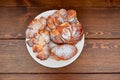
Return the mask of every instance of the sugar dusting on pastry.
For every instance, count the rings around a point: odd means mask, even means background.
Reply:
[[[77,49],[74,45],[80,40],[83,34],[83,31],[82,26],[78,20],[77,18],[77,14],[75,10],[71,10],[59,9],[61,10],[56,10],[53,14],[48,16],[48,18],[41,17],[33,20],[29,25],[26,31],[27,44],[31,47],[32,47],[33,51],[33,52],[37,53],[36,57],[41,60],[45,60],[49,58],[50,54],[54,54],[50,56],[56,57],[56,61],[57,59],[62,60],[67,60],[71,58],[77,53]]]
[[[46,19],[43,17],[42,17],[38,19],[34,19],[29,25],[28,28],[30,28],[34,30],[43,30],[45,28],[46,24]]]
[[[72,45],[66,44],[58,46],[57,46],[52,49],[51,52],[52,53],[56,56],[58,56],[58,58],[67,60],[68,59],[74,56],[77,51],[76,47]]]
[[[62,35],[62,37],[66,40],[70,40],[71,34],[69,30],[65,28],[63,28]]]
[[[26,38],[30,38],[34,37],[35,33],[38,33],[38,31],[30,29],[27,29],[26,32]]]
[[[49,55],[50,55],[49,52],[50,52],[49,49],[48,45],[45,45],[42,49],[36,56],[38,58],[42,60],[44,60],[48,59]]]

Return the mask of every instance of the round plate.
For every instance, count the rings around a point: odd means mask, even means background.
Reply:
[[[57,61],[50,57],[46,60],[41,60],[37,58],[36,59],[36,54],[38,53],[34,53],[31,46],[30,48],[29,45],[26,43],[27,48],[30,54],[35,61],[42,65],[46,67],[53,68],[58,68],[66,66],[70,64],[78,58],[81,53],[82,50],[84,45],[84,34],[82,38],[75,46],[77,47],[78,51],[75,56],[74,55],[71,59],[67,60],[63,60]],[[37,19],[43,16],[43,17],[47,18],[47,17],[52,14],[57,10],[51,10],[44,12],[35,17]],[[26,40],[27,42],[27,39]]]

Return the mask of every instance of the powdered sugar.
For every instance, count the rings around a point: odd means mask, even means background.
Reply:
[[[42,35],[41,33],[42,39],[43,37],[46,42],[47,44],[50,40],[49,34],[42,33]]]
[[[62,37],[67,40],[70,40],[71,34],[69,30],[65,28],[64,28],[62,32]]]
[[[48,44],[50,49],[54,48],[55,46],[59,46],[58,45],[54,43],[51,41],[50,40],[49,44]]]
[[[73,37],[76,33],[77,29],[78,28],[73,27],[72,34]]]
[[[37,31],[36,30],[28,29],[26,31],[26,37],[28,38],[32,38],[33,37],[36,32],[37,34]]]
[[[59,12],[62,16],[66,16],[67,15],[67,11],[64,9],[60,9]]]
[[[48,45],[45,45],[43,48],[43,49],[45,56],[49,56],[49,49]]]
[[[56,56],[61,57],[63,57],[60,59],[67,59],[71,58],[75,54],[77,50],[75,46],[71,44],[77,44],[73,42],[75,42],[76,40],[76,43],[78,39],[79,40],[80,36],[79,38],[80,35],[79,31],[80,31],[78,27],[78,24],[73,24],[72,26],[72,23],[75,23],[77,19],[76,16],[76,12],[72,10],[70,10],[68,15],[67,11],[65,9],[61,9],[57,11],[51,15],[47,15],[50,17],[47,18],[46,16],[47,20],[43,17],[35,18],[28,27],[28,30],[26,32],[26,37],[30,38],[28,39],[33,39],[32,41],[28,41],[28,43],[32,48],[34,45],[38,45],[37,49],[38,48],[39,49],[41,48],[37,54],[39,54],[39,59],[44,60],[42,59],[46,60],[45,55],[50,54],[49,49],[52,49],[53,53],[54,52]],[[50,43],[50,37],[51,39],[55,44],[56,42],[56,45],[48,46],[50,45],[49,41]]]
[[[65,58],[63,59],[67,59],[71,57],[72,57],[75,52],[76,48],[73,46],[68,44],[64,44],[64,45],[54,47],[51,52],[53,52],[56,56],[61,57]]]

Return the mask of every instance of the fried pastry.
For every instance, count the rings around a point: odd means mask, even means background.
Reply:
[[[52,41],[58,44],[62,44],[66,43],[73,44],[79,41],[81,38],[83,34],[83,30],[81,24],[79,22],[73,23],[71,25],[67,22],[64,23],[60,25],[59,26],[58,28],[53,30],[50,32],[50,36]]]
[[[42,31],[46,26],[46,19],[43,17],[42,17],[38,19],[34,19],[29,25],[27,30],[26,31],[26,38],[31,38],[36,36],[34,35],[37,35],[41,29]]]
[[[73,22],[77,21],[77,15],[75,10],[68,10],[67,13],[67,18],[68,22]]]
[[[34,44],[35,38],[30,38],[32,39],[27,40],[27,43],[31,48]]]
[[[37,30],[29,29],[27,29],[26,32],[26,38],[31,38],[35,37],[35,35],[39,32]]]
[[[41,31],[39,35],[36,36],[36,41],[33,43],[37,44],[33,46],[33,51],[36,52],[37,52],[37,58],[41,59],[42,60],[46,60],[48,57],[50,52],[49,51],[48,43],[50,42],[49,33],[50,32],[46,30],[42,30],[44,31]]]
[[[77,48],[73,45],[66,44],[62,45],[59,45],[51,49],[51,55],[54,56],[55,59],[58,60],[67,60],[71,58],[77,53]]]
[[[38,18],[40,19],[35,19],[29,24],[28,28],[35,30],[39,30],[37,31],[42,30],[46,27],[46,18],[42,17]]]
[[[50,30],[51,29],[55,29],[56,27],[54,23],[54,21],[51,15],[49,16],[48,16],[47,20],[47,24]]]
[[[33,52],[37,53],[37,58],[42,59],[40,60],[44,60],[48,58],[50,52],[49,51],[48,43],[50,42],[49,33],[49,31],[47,30],[42,30],[44,31],[40,31],[39,34],[38,34],[33,38],[29,39],[27,42],[30,47],[32,47],[33,51]]]
[[[50,54],[49,48],[48,45],[45,45],[41,50],[36,56],[37,58],[41,60],[45,60],[48,59],[48,58]]]
[[[47,20],[47,24],[50,29],[54,29],[58,27],[58,26],[66,21],[67,21],[67,11],[64,9],[59,9],[61,10],[57,10],[53,15],[48,16]]]
[[[83,29],[81,24],[77,19],[77,15],[75,10],[71,10],[59,9],[61,10],[56,10],[53,14],[48,16],[48,18],[41,17],[37,19],[34,19],[29,25],[26,31],[27,44],[31,47],[34,53],[38,53],[36,55],[36,57],[41,60],[47,60],[50,55],[54,57],[56,61],[57,60],[67,60],[73,57],[77,52],[77,48],[75,46],[76,43],[82,38],[83,34]]]

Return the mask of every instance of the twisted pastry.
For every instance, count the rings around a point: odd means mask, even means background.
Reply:
[[[81,24],[78,22],[71,23],[71,25],[67,22],[64,23],[60,25],[55,29],[51,30],[50,35],[52,41],[58,44],[65,44],[63,43],[73,44],[77,43],[81,38],[83,34],[83,30]]]
[[[26,31],[27,44],[31,47],[32,47],[33,51],[34,52],[38,54],[35,56],[41,60],[47,60],[50,55],[50,54],[57,60],[67,60],[71,58],[77,53],[77,49],[74,45],[81,39],[83,34],[83,30],[82,26],[78,20],[77,19],[77,15],[75,10],[69,10],[62,9],[58,10],[48,17],[47,19],[43,17],[41,17],[38,19],[34,19],[29,25],[27,30]],[[50,45],[54,43],[53,42],[57,44],[52,45]],[[50,40],[51,38],[51,42]]]
[[[26,31],[26,38],[28,38],[27,42],[30,47],[32,47],[33,51],[33,52],[37,53],[36,57],[42,60],[46,60],[49,56],[50,53],[49,50],[48,44],[50,40],[49,35],[49,31],[47,30],[45,30],[46,24],[46,19],[43,17],[42,17],[38,19],[34,19],[29,25],[27,30]]]

